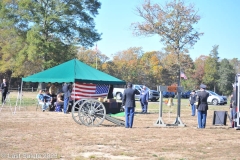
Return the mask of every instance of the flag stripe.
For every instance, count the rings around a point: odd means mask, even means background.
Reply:
[[[74,83],[73,86],[73,90],[71,94],[71,98],[76,100],[88,98],[93,98],[106,97],[108,93],[109,86],[107,85],[92,84],[78,83]]]

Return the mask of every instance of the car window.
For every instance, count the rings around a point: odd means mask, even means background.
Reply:
[[[212,93],[210,94],[215,95],[210,91],[207,92]]]
[[[139,87],[141,86],[135,86],[135,89],[139,90],[143,89]]]
[[[138,89],[134,89],[136,90],[136,94],[139,95],[140,95],[140,93]]]
[[[218,96],[215,92],[209,91],[207,92],[212,93],[210,94],[214,95]]]

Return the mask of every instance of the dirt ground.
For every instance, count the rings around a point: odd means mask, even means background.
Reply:
[[[190,110],[181,110],[181,120],[187,126],[183,127],[157,127],[153,125],[159,117],[159,113],[150,111],[150,114],[135,114],[134,125],[132,129],[127,129],[116,125],[105,120],[99,127],[89,127],[78,124],[74,121],[71,114],[64,114],[61,112],[46,112],[36,111],[34,105],[31,107],[17,109],[16,113],[12,114],[9,109],[5,108],[0,112],[0,159],[50,159],[73,160],[91,159],[104,160],[143,160],[147,159],[154,160],[188,160],[207,159],[213,160],[217,159],[224,160],[235,160],[240,159],[240,132],[230,127],[229,121],[227,121],[227,126],[216,126],[212,125],[213,119],[213,111],[208,111],[207,124],[206,129],[197,129],[197,117],[190,116]],[[165,123],[170,124],[175,122],[176,114],[163,113],[163,119]],[[228,110],[228,106],[222,106],[222,110]],[[151,103],[148,107],[151,108]]]

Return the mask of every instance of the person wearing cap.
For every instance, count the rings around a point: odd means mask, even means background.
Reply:
[[[148,105],[149,94],[147,88],[146,90],[146,86],[143,86],[142,90],[141,91],[140,98],[140,102],[142,109],[142,113],[145,114],[147,113]]]
[[[136,107],[135,100],[135,95],[137,91],[132,88],[132,84],[130,83],[127,84],[127,89],[124,90],[122,101],[122,104],[125,108],[125,128],[132,128],[133,124],[134,117],[135,111],[135,105]]]
[[[196,94],[195,90],[192,90],[191,94],[190,95],[189,100],[192,112],[192,114],[190,115],[195,116],[196,108],[195,104],[197,95]]]
[[[206,124],[206,120],[208,107],[207,98],[209,97],[209,93],[205,91],[206,87],[206,85],[202,84],[200,86],[200,90],[197,94],[196,106],[197,106],[198,113],[197,117],[198,121],[198,128],[205,128]]]

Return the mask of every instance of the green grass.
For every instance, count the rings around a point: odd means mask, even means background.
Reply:
[[[152,111],[153,113],[156,109],[157,113],[159,110],[159,105],[160,107],[159,101],[155,102],[149,102],[148,104],[148,108],[150,112]],[[221,110],[223,108],[228,108],[229,104],[221,105],[213,105],[209,104],[209,110]],[[181,99],[181,107],[180,105],[181,109],[181,110],[190,109],[189,102],[189,100],[187,99]],[[163,107],[163,112],[169,112],[169,108],[164,102],[164,101],[168,99],[167,98],[163,98],[163,102],[162,101],[163,105],[162,105]],[[173,109],[177,110],[176,109],[178,105],[178,99],[174,98],[173,100],[174,104],[174,106],[172,106],[172,110]],[[141,106],[139,101],[136,101],[136,110],[141,110]]]
[[[36,98],[37,92],[23,92],[22,101],[21,99],[21,104],[25,106],[33,106],[35,107],[37,102]],[[159,110],[159,105],[160,107],[159,101],[155,102],[149,102],[148,106],[148,110],[151,112],[158,112]],[[18,93],[16,92],[11,92],[9,96],[11,104],[14,105],[16,104],[17,96],[18,98]],[[189,104],[189,100],[187,99],[181,99],[181,110],[188,109],[190,108]],[[224,105],[209,105],[209,110],[218,110],[222,108],[225,108],[229,106],[229,101],[228,104]],[[168,98],[163,98],[163,108],[163,112],[169,112],[169,108],[164,102]],[[174,106],[172,106],[172,109],[176,110],[177,106],[178,99],[174,98],[173,100],[174,104]],[[140,100],[136,100],[136,110],[141,110]],[[19,99],[17,103],[20,104],[20,100]]]

